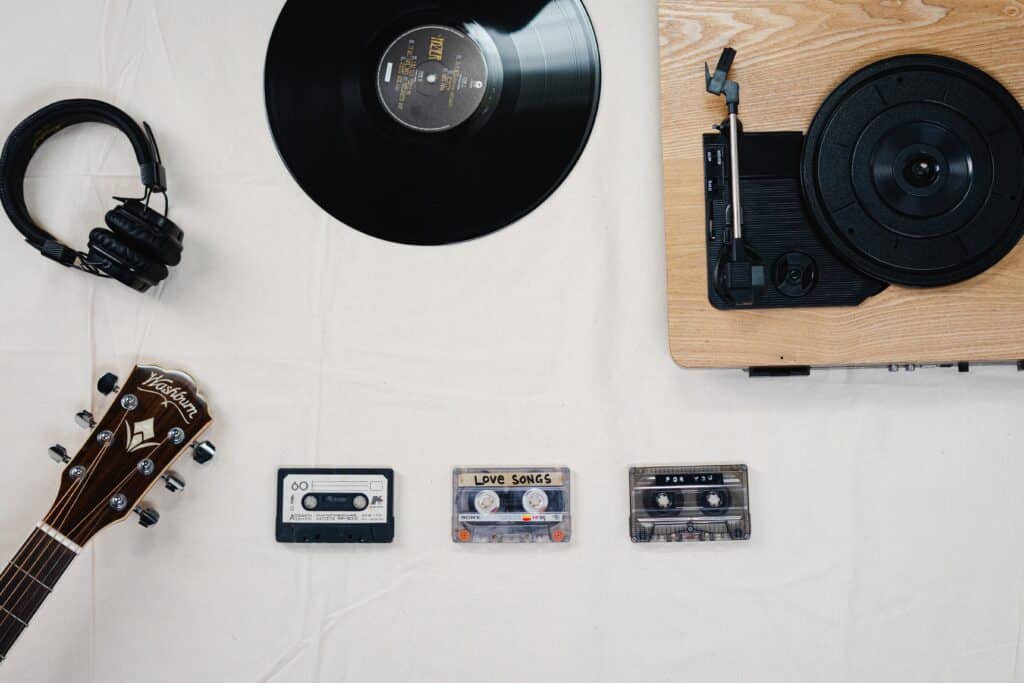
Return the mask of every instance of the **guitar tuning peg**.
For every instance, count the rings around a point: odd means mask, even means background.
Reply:
[[[95,427],[96,423],[91,412],[84,410],[76,414],[75,420],[78,425],[86,429],[91,429]]]
[[[48,449],[49,456],[58,464],[65,464],[69,463],[71,459],[66,450],[61,444],[56,444]]]
[[[192,444],[193,454],[193,459],[200,464],[205,464],[211,461],[216,455],[216,447],[211,441],[205,441],[204,442]]]
[[[121,389],[118,385],[118,377],[110,372],[101,377],[97,384],[97,388],[100,393],[106,395],[117,392]]]
[[[155,525],[159,522],[160,516],[156,510],[151,508],[145,508],[137,507],[133,510],[139,517],[139,525],[145,528],[149,528]]]
[[[161,477],[165,483],[167,490],[176,493],[183,491],[186,486],[186,482],[181,476],[174,472],[168,472]]]

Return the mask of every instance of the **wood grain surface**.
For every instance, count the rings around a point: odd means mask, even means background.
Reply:
[[[1024,3],[1013,0],[887,0],[871,2],[812,0],[801,2],[660,0],[661,68],[670,344],[673,356],[683,367],[818,366],[878,365],[897,363],[991,362],[1024,359],[1024,244],[989,272],[960,285],[932,290],[893,287],[856,308],[721,312],[707,302],[701,136],[726,115],[723,100],[704,94],[703,62],[715,63],[723,47],[732,46],[739,51],[732,75],[742,86],[741,117],[748,131],[805,130],[826,96],[854,71],[876,60],[901,54],[924,52],[954,57],[978,66],[1003,83],[1019,100],[1024,101]]]

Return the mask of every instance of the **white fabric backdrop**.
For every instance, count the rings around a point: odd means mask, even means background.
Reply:
[[[6,132],[36,107],[67,96],[102,97],[154,123],[169,171],[175,219],[188,231],[186,259],[159,295],[147,297],[46,264],[7,226],[0,230],[0,405],[5,451],[0,467],[0,551],[11,556],[50,503],[57,475],[44,450],[56,440],[77,447],[82,438],[70,418],[96,398],[91,386],[103,370],[125,371],[139,359],[193,371],[215,408],[220,459],[207,469],[183,465],[190,487],[181,497],[153,496],[164,518],[153,530],[123,524],[102,535],[76,562],[0,671],[10,681],[612,681],[1023,681],[1017,667],[1024,563],[1020,402],[1022,378],[1006,368],[893,376],[881,371],[818,372],[811,379],[750,381],[741,373],[678,370],[667,355],[657,76],[658,40],[654,1],[589,0],[604,57],[604,97],[594,136],[578,168],[550,201],[518,225],[487,239],[449,248],[419,249],[383,244],[344,227],[319,211],[293,183],[275,152],[265,121],[262,90],[263,52],[281,0],[4,1],[0,24],[0,127]],[[627,541],[627,465],[737,460],[751,466],[754,538],[746,545],[635,547]],[[458,547],[450,542],[450,467],[465,464],[567,464],[575,471],[575,540],[567,547]],[[397,542],[383,547],[293,547],[273,540],[275,471],[283,466],[393,466],[397,472]],[[38,218],[62,237],[81,242],[117,194],[136,190],[138,174],[128,144],[112,131],[89,125],[56,137],[32,166],[27,196]]]

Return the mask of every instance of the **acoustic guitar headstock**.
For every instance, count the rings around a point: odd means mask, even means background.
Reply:
[[[213,458],[216,449],[208,442],[196,443],[196,439],[211,425],[212,419],[206,402],[193,379],[185,373],[165,370],[155,366],[142,365],[135,368],[120,388],[114,375],[105,375],[97,384],[101,393],[117,395],[106,413],[98,422],[85,410],[75,417],[79,424],[91,430],[89,438],[73,458],[62,446],[50,448],[51,457],[65,465],[56,501],[44,520],[49,530],[82,547],[100,531],[136,512],[143,527],[153,525],[160,517],[155,511],[141,507],[144,497],[154,485],[161,483],[172,491],[180,491],[185,485],[183,480],[170,469],[183,452],[192,447],[194,459],[202,464]]]

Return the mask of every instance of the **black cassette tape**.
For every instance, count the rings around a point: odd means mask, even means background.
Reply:
[[[283,543],[391,543],[394,538],[394,472],[389,469],[280,469],[278,473],[278,506],[276,524],[276,540]]]
[[[453,540],[457,543],[564,543],[569,541],[571,536],[570,492],[570,471],[566,468],[528,468],[510,468],[456,469],[453,473]]]
[[[747,467],[743,465],[721,466],[678,466],[632,467],[629,474],[631,512],[630,519],[631,540],[638,543],[655,542],[716,541],[749,539],[751,534]]]

